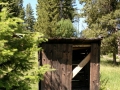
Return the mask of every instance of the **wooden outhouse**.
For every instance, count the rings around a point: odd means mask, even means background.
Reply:
[[[99,75],[100,67],[100,46],[101,40],[100,38],[94,39],[90,39],[72,38],[52,38],[45,42],[40,45],[43,49],[43,50],[39,52],[39,59],[40,65],[50,64],[51,68],[57,69],[55,71],[47,72],[44,76],[44,80],[40,81],[39,86],[39,90],[99,90],[99,85],[100,73]]]

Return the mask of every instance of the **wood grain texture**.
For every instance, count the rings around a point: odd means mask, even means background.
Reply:
[[[99,44],[95,43],[93,43],[91,47],[91,54],[90,67],[90,90],[99,90],[99,86],[100,72],[99,74],[100,68],[100,48]]]
[[[71,90],[71,80],[72,72],[71,74],[72,68],[72,44],[44,44],[43,48],[44,50],[42,52],[42,63],[43,65],[48,64],[52,66],[50,67],[56,69],[56,70],[51,72],[47,72],[44,76],[44,80],[41,83],[41,90]]]

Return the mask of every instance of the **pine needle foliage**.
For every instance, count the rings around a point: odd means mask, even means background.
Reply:
[[[9,7],[7,8],[9,11],[11,15],[11,17],[18,17],[22,19],[24,19],[25,14],[24,11],[23,4],[23,0],[0,0],[0,3],[4,3],[5,4],[1,4],[0,7],[0,12],[4,6],[5,6]],[[6,3],[7,3],[7,4],[6,5]]]
[[[106,50],[108,49],[106,48],[112,49],[107,51],[110,51],[115,53],[113,54],[117,53],[116,41],[117,41],[118,31],[116,27],[118,23],[119,25],[120,12],[119,14],[120,10],[120,1],[118,0],[103,0],[105,1],[99,0],[79,0],[81,4],[83,4],[82,12],[81,13],[81,17],[84,17],[85,19],[85,21],[88,25],[88,29],[84,31],[82,32],[84,32],[84,36],[87,38],[88,37],[95,37],[93,38],[103,37],[104,41],[103,39],[102,45],[105,51]],[[106,46],[107,44],[107,48]],[[109,44],[110,43],[112,44]]]
[[[37,77],[37,79],[41,79],[41,75],[40,77],[39,74],[43,75],[48,69],[50,68],[46,67],[45,71],[37,68],[35,69],[36,66],[34,65],[38,65],[37,52],[41,48],[38,48],[38,44],[44,41],[46,41],[46,39],[40,37],[44,36],[43,35],[36,32],[34,33],[30,33],[24,34],[26,33],[21,33],[22,28],[20,23],[23,23],[23,20],[19,19],[21,18],[13,17],[12,18],[9,16],[9,12],[7,8],[2,8],[0,14],[0,90],[30,90],[30,84],[34,82],[30,78],[26,77],[31,75],[30,69],[31,70],[35,70],[32,72],[36,73],[32,76]],[[45,72],[44,73],[40,73],[43,72]],[[39,36],[39,40],[38,38]]]
[[[56,36],[57,37],[64,37],[68,38],[76,36],[75,35],[75,33],[76,31],[70,19],[62,19],[57,23]]]
[[[30,3],[26,5],[25,14],[25,19],[26,29],[33,32],[34,30],[35,19],[32,7]]]
[[[37,9],[37,17],[38,17],[36,22],[35,29],[37,31],[41,32],[42,33],[47,37],[53,37],[55,33],[56,28],[56,24],[59,19],[59,16],[57,2],[58,4],[57,0],[38,0]]]
[[[38,0],[37,9],[37,19],[35,25],[35,31],[41,32],[42,33],[47,37],[54,37],[58,36],[56,34],[58,27],[57,25],[59,21],[63,21],[60,19],[66,19],[64,20],[68,19],[72,21],[74,17],[74,9],[72,4],[73,2],[73,0],[68,0],[70,1],[66,0]],[[72,33],[71,30],[68,32]]]

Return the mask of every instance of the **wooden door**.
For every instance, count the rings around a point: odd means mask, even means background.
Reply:
[[[41,53],[41,60],[40,58],[41,65],[49,64],[51,67],[52,68],[56,69],[56,70],[51,72],[47,72],[44,76],[44,80],[42,82],[41,80],[40,87],[41,85],[40,90],[71,90],[71,86],[72,74],[72,44],[43,44],[42,47],[43,49]]]

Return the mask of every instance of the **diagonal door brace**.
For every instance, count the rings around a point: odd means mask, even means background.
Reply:
[[[91,55],[91,53],[90,53],[77,65],[73,70],[73,77],[71,78],[74,78],[81,69],[89,62]]]

